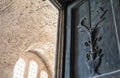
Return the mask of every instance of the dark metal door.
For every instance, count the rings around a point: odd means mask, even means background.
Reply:
[[[68,6],[67,21],[67,28],[66,46],[67,46],[66,50],[66,70],[68,70],[67,68],[69,63],[67,64],[69,58],[70,60],[70,77],[73,78],[116,78],[120,78],[120,34],[120,0],[79,0]],[[70,55],[69,53],[68,51],[70,51]],[[68,52],[69,55],[67,55]]]

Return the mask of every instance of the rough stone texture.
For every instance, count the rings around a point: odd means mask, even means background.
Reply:
[[[50,69],[53,73],[54,65],[54,53],[56,37],[56,31],[58,12],[56,8],[47,0],[0,0],[0,78],[12,78],[12,74],[14,66],[15,63],[19,56],[24,53],[28,50],[35,50],[41,53],[46,60],[48,64],[49,66],[50,64]]]

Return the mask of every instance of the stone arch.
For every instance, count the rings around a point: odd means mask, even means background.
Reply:
[[[26,51],[27,52],[31,52],[37,54],[35,55],[39,55],[40,58],[44,61],[48,68],[51,72],[52,76],[54,75],[54,71],[55,59],[55,45],[49,42],[39,42],[35,43],[30,46],[29,47]]]
[[[39,58],[46,68],[48,74],[50,78],[52,78],[52,71],[50,67],[51,65],[47,62],[49,62],[47,57],[46,59],[44,54],[43,56],[40,52],[32,50],[30,50],[27,52],[25,53],[31,53],[37,56],[38,58],[39,56]]]
[[[24,71],[25,75],[24,73],[24,78],[27,78],[29,70],[30,61],[35,61],[38,65],[37,78],[41,77],[40,76],[40,72],[43,70],[47,72],[48,76],[48,78],[52,78],[52,72],[50,70],[49,65],[47,65],[46,61],[44,59],[40,54],[41,53],[37,53],[39,52],[28,50],[30,51],[28,51],[21,55],[20,56],[19,58],[23,58],[24,59],[26,63],[25,72]],[[18,60],[19,60],[19,59],[18,58]],[[13,71],[13,73],[14,73],[14,72]],[[26,75],[26,73],[27,73],[27,74]]]

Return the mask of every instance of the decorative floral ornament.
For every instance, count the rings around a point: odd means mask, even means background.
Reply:
[[[105,19],[105,17],[104,17],[108,10],[106,10],[102,7],[99,7],[97,11],[96,11],[98,14],[98,18],[96,20],[94,25],[92,27],[91,25],[89,26],[86,24],[87,20],[87,18],[85,17],[81,20],[78,26],[79,31],[82,32],[86,32],[88,34],[89,38],[89,40],[85,42],[84,46],[85,44],[85,46],[90,48],[89,53],[88,51],[86,55],[87,61],[87,65],[90,72],[90,77],[91,77],[95,75],[99,75],[101,73],[98,72],[98,68],[100,65],[102,58],[103,54],[102,53],[102,49],[99,48],[99,46],[97,46],[97,42],[100,41],[101,41],[102,37],[97,35],[99,26],[100,26],[100,22],[101,24]]]

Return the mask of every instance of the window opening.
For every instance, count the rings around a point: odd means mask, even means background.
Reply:
[[[37,73],[38,65],[35,61],[30,61],[29,69],[28,74],[28,78],[36,78],[37,77]]]
[[[15,67],[14,68],[13,78],[24,78],[25,65],[25,63],[24,59],[20,58],[19,59],[16,63]]]
[[[48,76],[47,72],[43,71],[41,71],[40,78],[48,78]]]

